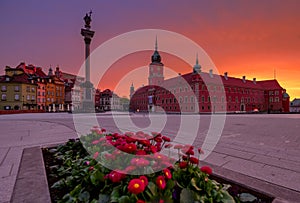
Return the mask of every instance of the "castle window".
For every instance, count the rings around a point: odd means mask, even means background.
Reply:
[[[273,102],[273,97],[270,97],[269,100],[269,102]]]
[[[15,100],[18,101],[19,101],[20,98],[18,94],[15,94]]]
[[[1,99],[3,101],[5,101],[7,98],[6,94],[2,94]]]
[[[15,86],[14,89],[17,93],[20,89],[20,87],[19,86]]]
[[[3,85],[1,88],[1,91],[7,91],[7,87]]]

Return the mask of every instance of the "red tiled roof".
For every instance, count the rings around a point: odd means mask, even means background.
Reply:
[[[29,85],[30,81],[28,80],[29,76],[29,75],[25,73],[18,75],[13,75],[15,76],[11,77],[4,75],[0,77],[0,82],[9,82],[7,83],[11,82],[22,83],[28,83]],[[8,77],[11,79],[8,81],[6,81],[6,77]]]
[[[280,85],[277,80],[273,79],[275,80],[258,81],[258,85],[259,83],[264,89],[269,90],[279,89],[283,89]]]

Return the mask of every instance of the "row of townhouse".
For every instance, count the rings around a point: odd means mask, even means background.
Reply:
[[[50,112],[63,111],[68,111],[80,109],[83,97],[83,90],[80,85],[84,80],[84,78],[60,71],[58,66],[54,72],[51,67],[50,67],[47,75],[40,67],[32,65],[26,65],[23,61],[16,68],[12,68],[6,65],[5,71],[5,75],[0,76],[0,86],[1,88],[0,93],[1,97],[0,104],[0,110],[42,110]]]

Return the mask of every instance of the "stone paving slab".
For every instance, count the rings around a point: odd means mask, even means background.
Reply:
[[[272,166],[289,170],[294,171],[300,173],[300,162],[298,162],[282,159],[277,158],[268,156],[260,155],[255,155],[251,160],[256,162],[263,163],[267,164],[268,165]]]
[[[252,153],[246,152],[239,150],[238,150],[224,147],[217,145],[219,146],[215,147],[214,151],[220,153],[233,156],[240,158],[247,159],[252,159],[255,155]]]
[[[217,166],[221,166],[228,162],[228,160],[224,159],[228,156],[226,155],[215,152],[212,152],[208,157],[203,160],[206,162]]]
[[[300,191],[300,174],[296,172],[290,171],[280,168],[272,166],[267,165],[266,164],[257,176],[258,177],[263,180],[274,183],[274,184],[278,184],[280,179],[280,185],[284,186],[285,187],[290,188],[296,191]]]
[[[228,161],[228,162],[221,166],[223,167],[230,170],[242,173],[242,174],[246,174],[253,177],[257,177],[260,173],[260,172],[263,168],[265,164],[254,162],[255,161],[245,160],[243,159],[230,156],[228,156],[224,159]]]
[[[11,201],[12,203],[27,202],[38,202],[49,203],[51,202],[50,195],[46,178],[46,172],[44,167],[42,155],[40,147],[35,147],[33,148],[29,148],[25,149],[23,155],[22,162],[19,173],[17,177],[17,181],[14,190]]]
[[[0,166],[4,160],[5,156],[6,158],[7,152],[8,154],[9,147],[4,147],[0,148]]]
[[[2,165],[4,166],[0,166],[0,179],[3,178],[10,176],[12,169],[13,165]]]
[[[16,175],[14,176],[9,176],[4,178],[0,178],[0,202],[3,203],[10,202],[11,197],[13,190],[16,179]]]

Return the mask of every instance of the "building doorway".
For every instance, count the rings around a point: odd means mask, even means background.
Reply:
[[[240,109],[240,111],[243,111],[241,112],[245,111],[245,105],[243,104],[241,104]]]

